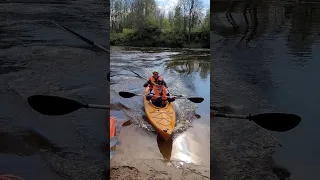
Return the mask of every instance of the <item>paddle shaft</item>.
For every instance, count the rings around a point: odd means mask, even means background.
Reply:
[[[90,40],[75,32],[65,26],[61,25],[57,23],[52,20],[51,22],[61,28],[65,30],[79,38],[89,44],[95,46],[101,50],[105,52],[110,53],[110,51],[104,47]]]
[[[143,79],[148,80],[149,80],[149,79],[143,76],[142,76],[135,72],[129,69],[128,70],[130,71]],[[150,82],[154,85],[159,85],[153,82]]]
[[[241,115],[229,114],[224,114],[214,113],[214,116],[217,117],[221,117],[232,118],[245,119],[249,119],[250,116],[245,115]]]
[[[93,104],[89,104],[84,107],[88,108],[101,109],[110,109],[110,106],[108,105],[103,105]]]
[[[176,97],[176,99],[187,99],[185,98],[173,96],[169,97],[171,96],[160,96],[150,95],[148,96],[157,97],[164,97],[171,98]],[[137,96],[146,96],[148,95],[140,94],[134,94]]]
[[[143,79],[147,80],[149,79],[145,77],[140,75],[137,73],[127,68],[128,70],[135,74]],[[174,94],[174,96],[179,97],[185,97],[182,95],[178,95]],[[156,86],[157,85],[159,85],[153,82],[151,82],[152,84]]]

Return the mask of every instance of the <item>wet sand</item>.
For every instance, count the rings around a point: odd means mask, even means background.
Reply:
[[[210,134],[210,130],[208,126],[198,122],[194,122],[192,127],[185,132],[179,135],[171,142],[165,142],[153,132],[145,131],[134,125],[127,126],[122,128],[119,137],[121,143],[116,150],[116,155],[110,162],[111,167],[110,178],[113,179],[148,179],[152,178],[157,179],[210,179],[210,161],[208,157],[210,156],[210,141],[208,138]]]

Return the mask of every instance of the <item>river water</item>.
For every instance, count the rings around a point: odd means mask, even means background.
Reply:
[[[255,114],[266,112],[284,112],[297,114],[303,118],[299,126],[290,131],[282,133],[271,133],[281,142],[282,147],[277,146],[273,155],[273,161],[290,172],[292,180],[306,179],[311,180],[320,178],[320,147],[317,139],[320,134],[318,130],[320,124],[317,118],[320,114],[319,108],[320,102],[319,94],[320,86],[318,82],[320,63],[319,43],[320,21],[320,3],[304,3],[269,1],[260,0],[249,3],[250,14],[248,9],[246,16],[242,15],[243,2],[234,3],[221,1],[215,2],[211,12],[211,54],[213,58],[213,72],[212,89],[215,95],[212,105],[215,109],[221,108],[226,111]],[[259,142],[272,152],[272,141],[263,140],[261,136],[265,137],[270,136],[271,132],[264,132],[260,137],[256,137],[255,141]],[[264,179],[274,179],[271,174],[266,173],[272,171],[272,167],[265,168],[261,165],[255,173],[260,175],[265,174]],[[268,158],[267,153],[251,162],[258,167],[263,158]],[[242,136],[249,136],[254,132],[247,130]],[[252,156],[258,155],[259,151],[252,148]],[[227,121],[217,118],[217,122]],[[246,153],[251,148],[246,145]],[[237,152],[239,156],[244,156],[241,152]],[[231,9],[232,14],[226,13]],[[266,150],[261,150],[262,155]],[[248,143],[246,139],[241,140]],[[245,171],[245,169],[237,168]]]
[[[107,60],[108,54],[103,53],[59,28],[50,22],[50,19],[62,24],[102,45],[108,45],[108,26],[106,6],[106,2],[98,0],[68,1],[31,1],[27,3],[12,0],[1,3],[0,12],[0,112],[0,174],[14,174],[25,179],[97,179],[101,177],[105,160],[109,157],[100,149],[104,141],[108,140],[108,129],[104,128],[107,121],[107,113],[103,110],[80,110],[64,116],[50,117],[39,114],[29,107],[26,100],[30,95],[39,94],[57,95],[86,103],[103,104],[107,103],[107,93],[108,83],[106,74],[109,64]]]
[[[170,162],[191,163],[198,165],[210,167],[210,145],[210,111],[209,107],[210,103],[210,51],[205,49],[185,49],[151,48],[118,47],[111,47],[111,91],[110,96],[112,104],[118,104],[121,108],[117,111],[115,110],[111,111],[111,116],[117,117],[120,122],[130,120],[133,124],[122,128],[119,136],[121,144],[117,147],[116,156],[121,158],[122,161],[136,159],[162,159]],[[191,96],[199,96],[204,98],[203,102],[199,104],[195,104],[187,100],[181,99],[177,99],[174,104],[177,115],[177,121],[175,129],[173,142],[166,143],[158,137],[155,131],[148,121],[145,115],[142,98],[141,96],[125,99],[117,94],[121,91],[127,91],[139,94],[143,93],[143,84],[147,81],[132,72],[133,71],[144,77],[150,77],[153,70],[158,70],[161,76],[163,76],[171,92],[178,95]]]

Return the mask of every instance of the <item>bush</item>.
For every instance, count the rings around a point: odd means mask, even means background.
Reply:
[[[181,32],[174,32],[167,30],[161,30],[160,28],[150,25],[143,28],[138,29],[128,28],[124,28],[121,33],[112,32],[110,35],[110,45],[122,45],[143,46],[166,47],[181,47],[196,46],[194,45],[205,47],[210,47],[210,36],[209,32],[204,31],[202,32],[198,30],[191,33],[191,41],[188,45],[188,36]]]
[[[120,33],[116,33],[114,32],[110,33],[110,44],[113,45],[120,45],[127,44],[129,42],[133,41],[135,39],[136,35],[136,30],[134,29],[124,28],[122,32]]]

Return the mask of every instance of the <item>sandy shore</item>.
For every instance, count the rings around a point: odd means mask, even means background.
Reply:
[[[194,122],[193,127],[179,135],[174,139],[172,144],[164,144],[160,142],[155,133],[145,131],[134,125],[127,126],[122,128],[119,138],[121,144],[117,146],[116,154],[110,162],[110,179],[118,180],[125,179],[188,179],[192,180],[201,179],[210,179],[210,145],[208,137],[210,132],[208,126],[201,123]],[[163,159],[170,159],[170,161],[166,161]]]
[[[110,179],[124,180],[128,179],[132,180],[145,179],[160,179],[164,180],[171,179],[188,179],[193,180],[200,179],[198,180],[206,179],[210,179],[210,168],[201,166],[191,165],[185,165],[181,167],[177,167],[180,163],[167,163],[161,160],[135,160],[123,162],[120,159],[116,158],[111,162]]]

